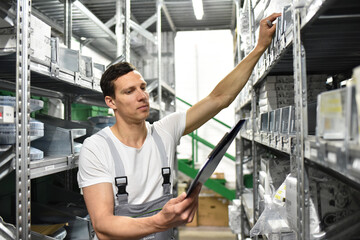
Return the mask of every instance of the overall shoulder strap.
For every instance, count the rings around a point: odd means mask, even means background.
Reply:
[[[160,155],[162,164],[162,170],[161,168],[163,179],[163,190],[164,194],[169,194],[170,192],[171,185],[170,180],[171,170],[170,168],[168,159],[166,154],[165,147],[161,138],[155,129],[154,125],[151,125],[151,132],[154,140],[159,150]]]
[[[97,134],[105,139],[110,149],[111,155],[113,159],[115,166],[115,175],[116,175],[114,180],[116,185],[118,189],[117,195],[118,197],[119,203],[127,203],[128,201],[128,197],[127,199],[128,194],[126,191],[126,187],[128,182],[127,180],[127,176],[125,175],[125,171],[124,166],[119,154],[113,141],[108,135],[103,132],[105,131],[101,131],[97,133]]]

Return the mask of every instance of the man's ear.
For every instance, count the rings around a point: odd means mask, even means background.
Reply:
[[[116,106],[114,100],[113,101],[112,97],[108,96],[105,97],[105,102],[108,107],[114,110],[116,109]]]

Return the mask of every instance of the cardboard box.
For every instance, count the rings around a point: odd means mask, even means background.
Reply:
[[[211,176],[210,178],[213,179],[225,179],[224,173],[222,172],[214,172]]]
[[[226,199],[222,197],[206,196],[201,196],[199,197],[198,220],[198,225],[201,226],[227,226],[229,225],[228,214],[228,209],[229,201]]]

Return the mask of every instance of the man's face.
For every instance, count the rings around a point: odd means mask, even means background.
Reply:
[[[149,94],[146,90],[146,83],[140,73],[136,71],[131,71],[114,81],[115,98],[114,100],[115,104],[115,108],[120,117],[127,121],[137,122],[145,120],[149,114]]]

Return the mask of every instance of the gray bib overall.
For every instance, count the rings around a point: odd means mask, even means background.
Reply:
[[[116,176],[115,179],[115,184],[118,188],[117,197],[116,201],[118,202],[114,209],[114,215],[121,216],[126,216],[135,218],[140,217],[146,217],[154,215],[158,213],[166,203],[173,197],[170,192],[171,186],[170,179],[170,175],[171,171],[168,163],[165,149],[164,145],[160,137],[153,126],[151,126],[151,133],[160,153],[162,165],[162,174],[164,181],[162,185],[163,187],[163,196],[151,201],[141,204],[128,204],[128,193],[126,192],[127,180],[124,167],[113,141],[106,135],[99,132],[98,134],[104,138],[107,142],[111,151],[112,157],[114,159]],[[152,239],[159,240],[167,240],[176,239],[173,235],[173,229],[170,229],[164,232],[154,233],[141,239],[144,240],[148,240]]]

